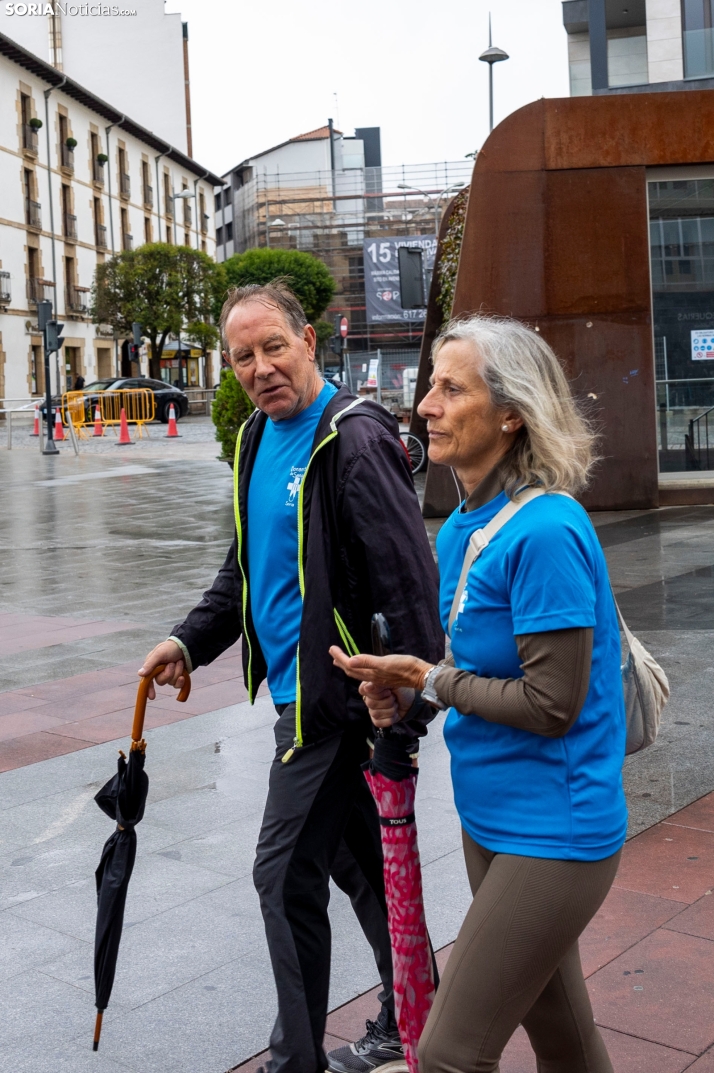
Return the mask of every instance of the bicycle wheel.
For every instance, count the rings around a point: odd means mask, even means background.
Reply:
[[[400,436],[408,455],[413,473],[418,473],[424,467],[427,457],[427,453],[423,442],[417,437],[410,433],[405,433]]]

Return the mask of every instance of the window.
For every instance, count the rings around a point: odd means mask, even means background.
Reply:
[[[152,243],[152,231],[151,218],[147,216],[144,219],[144,239],[145,243]]]
[[[233,241],[233,224],[234,223],[230,222],[225,225],[224,230],[224,240],[226,244]]]
[[[25,204],[25,212],[26,224],[31,227],[40,228],[41,224],[40,205],[34,198],[35,186],[35,181],[34,172],[26,167],[23,171],[23,189]]]
[[[216,244],[220,246],[223,242],[223,227],[217,227],[216,232]]]
[[[23,148],[36,153],[37,149],[38,139],[37,132],[30,124],[32,117],[32,104],[30,96],[24,93],[20,93],[21,111],[22,135],[22,144]]]
[[[31,395],[37,395],[43,393],[44,389],[44,373],[43,350],[41,345],[32,345],[31,350]]]
[[[173,217],[174,212],[173,203],[171,199],[172,192],[169,173],[165,172],[163,177],[164,181],[164,210],[166,216]]]
[[[119,189],[121,196],[128,198],[130,195],[130,178],[128,172],[127,154],[125,148],[119,147],[118,152],[119,176]]]
[[[221,192],[219,191],[215,196],[215,211],[218,212],[220,211],[222,206],[221,201]]]
[[[172,233],[171,226],[167,224],[166,227],[166,244],[172,244]]]
[[[73,148],[67,143],[70,136],[69,131],[69,122],[66,115],[59,114],[60,161],[62,167],[69,170],[73,170],[74,162],[74,155]]]
[[[142,179],[143,203],[147,206],[153,206],[153,188],[150,183],[150,176],[149,165],[147,161],[142,160]]]
[[[121,208],[120,212],[122,240],[122,249],[126,251],[133,249],[133,237],[129,229],[129,215],[126,208]]]
[[[76,216],[71,211],[72,205],[70,185],[62,184],[61,189],[62,224],[64,237],[71,240],[77,240]]]
[[[104,173],[102,164],[98,159],[101,151],[100,146],[99,135],[94,132],[90,132],[91,158],[91,170],[92,178],[94,182],[103,184],[104,180]]]
[[[184,235],[184,245],[190,247],[191,245],[191,237],[190,232],[186,231]]]
[[[696,78],[714,74],[714,0],[683,0],[682,9],[684,72],[686,78]]]
[[[101,198],[95,197],[93,200],[93,214],[95,233],[95,244],[99,249],[107,249],[107,241],[106,226],[103,225],[103,210]]]

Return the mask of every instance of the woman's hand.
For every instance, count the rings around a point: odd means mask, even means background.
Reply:
[[[433,665],[410,655],[392,655],[381,657],[360,654],[349,658],[338,646],[332,646],[329,651],[336,666],[340,667],[348,676],[361,681],[367,681],[374,685],[395,690],[399,688],[416,690],[422,687],[426,673]]]
[[[380,728],[388,727],[403,719],[413,704],[415,691],[421,688],[425,675],[432,665],[413,656],[393,655],[378,657],[367,655],[348,656],[337,646],[332,646],[329,650],[335,665],[339,667],[349,676],[362,682],[359,690],[368,708],[373,723]]]

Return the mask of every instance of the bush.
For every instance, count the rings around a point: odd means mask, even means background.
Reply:
[[[233,465],[236,441],[240,427],[255,408],[230,368],[222,368],[220,382],[212,408],[212,419],[216,429],[216,438],[222,449],[221,458]]]

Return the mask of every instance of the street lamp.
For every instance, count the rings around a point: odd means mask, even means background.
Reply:
[[[181,331],[179,327],[178,336],[177,352],[178,370],[178,381],[177,385],[179,389],[183,389],[183,373],[181,353]],[[185,200],[196,197],[196,192],[186,188],[178,193],[169,195],[170,201],[181,200]],[[173,218],[174,228],[174,244],[177,245],[176,238],[176,214],[174,210]]]
[[[435,226],[435,233],[438,239],[439,229],[439,206],[441,201],[444,196],[459,189],[463,188],[465,184],[461,182],[453,184],[441,191],[436,199],[425,190],[411,186],[410,184],[402,183],[397,184],[398,189],[409,190],[419,193],[430,200],[434,206]]]
[[[493,65],[498,62],[504,61],[509,59],[509,55],[503,50],[492,45],[491,24],[491,15],[489,11],[489,47],[479,56],[479,60],[488,63],[489,67],[489,130],[493,131]]]

